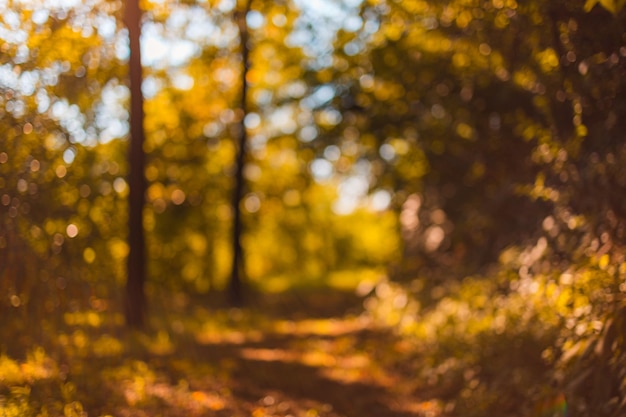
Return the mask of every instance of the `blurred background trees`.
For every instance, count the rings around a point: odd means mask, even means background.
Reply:
[[[448,332],[431,341],[479,344],[496,335],[534,341],[533,349],[518,348],[519,356],[534,355],[546,387],[553,383],[569,395],[577,416],[602,408],[604,416],[624,410],[624,247],[626,166],[625,129],[626,15],[620,2],[480,0],[467,1],[387,0],[321,2],[311,5],[296,1],[252,2],[249,11],[233,0],[197,2],[144,1],[142,36],[146,187],[143,225],[146,235],[146,295],[155,300],[159,294],[197,296],[225,289],[232,275],[234,224],[241,222],[242,275],[249,290],[274,291],[324,285],[375,290],[368,306],[409,335],[433,334],[427,327],[466,308],[489,323],[470,330],[473,321],[447,322]],[[121,0],[83,2],[10,2],[0,3],[0,313],[14,330],[35,317],[81,308],[122,309],[128,254],[128,151],[130,130],[129,47]],[[528,388],[536,374],[508,378],[509,390],[524,399],[543,395]],[[486,370],[469,392],[492,389],[496,383]],[[247,29],[248,45],[242,45],[241,28]],[[509,345],[491,342],[494,352]]]
[[[250,32],[248,110],[244,113],[239,104],[242,74],[237,4],[226,1],[207,4],[143,3],[142,40],[145,103],[146,205],[143,210],[148,260],[148,288],[201,293],[224,288],[230,276],[232,217],[231,197],[235,184],[237,138],[243,125],[249,137],[243,171],[246,184],[241,206],[247,231],[242,239],[251,287],[264,285],[275,277],[279,289],[290,285],[281,281],[295,271],[307,285],[324,279],[330,271],[351,268],[372,255],[370,265],[382,272],[393,247],[380,257],[376,242],[369,242],[368,253],[350,250],[350,245],[362,245],[355,230],[334,231],[338,218],[332,207],[337,195],[334,176],[310,147],[317,130],[310,107],[301,103],[319,88],[307,81],[307,63],[316,61],[315,51],[304,51],[304,45],[318,35],[296,5],[285,2],[255,5],[244,17]],[[3,307],[27,307],[31,291],[44,278],[68,303],[72,298],[67,287],[71,282],[82,289],[74,300],[79,303],[92,296],[119,299],[126,276],[124,265],[128,255],[128,164],[126,158],[130,133],[129,44],[122,2],[41,5],[28,3],[4,4],[3,26],[2,123],[2,205],[3,209],[2,256],[6,258]],[[371,228],[374,235],[394,234],[393,220]],[[350,214],[356,219],[386,216],[366,212]],[[315,159],[318,173],[312,176],[311,164]],[[341,261],[333,248],[342,248]]]

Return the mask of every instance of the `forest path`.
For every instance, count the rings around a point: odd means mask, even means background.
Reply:
[[[172,341],[158,340],[160,336],[155,337],[154,351],[158,352],[158,344],[165,345],[164,353],[144,359],[151,371],[139,391],[136,384],[117,384],[109,389],[126,405],[113,410],[100,410],[118,416],[174,416],[331,417],[434,417],[442,414],[438,403],[421,399],[415,394],[418,385],[417,374],[408,369],[415,367],[414,360],[408,360],[406,344],[387,330],[377,327],[362,314],[362,301],[352,294],[335,293],[305,293],[257,298],[251,307],[244,309],[195,310],[192,321],[189,316],[169,319],[180,334]]]

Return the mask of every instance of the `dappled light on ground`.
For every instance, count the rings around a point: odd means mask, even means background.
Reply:
[[[90,310],[65,314],[55,336],[51,335],[23,357],[0,356],[0,408],[2,417],[38,415],[88,416],[252,416],[263,417],[284,416],[301,417],[324,416],[439,416],[441,408],[437,400],[423,399],[411,391],[412,383],[396,371],[402,343],[388,330],[378,326],[360,311],[362,300],[350,297],[353,303],[344,303],[345,298],[328,295],[326,304],[318,302],[323,294],[301,294],[295,297],[275,296],[272,301],[256,308],[244,309],[197,308],[193,311],[181,311],[161,328],[174,330],[139,333],[127,331],[106,313]],[[154,314],[160,323],[167,318]]]
[[[364,317],[353,317],[341,320],[335,319],[313,319],[293,321],[291,320],[276,321],[275,332],[283,334],[295,334],[302,335],[311,334],[331,336],[338,336],[356,332],[364,329],[373,324]]]
[[[152,330],[142,332],[128,331],[116,320],[117,312],[86,310],[42,319],[46,328],[55,330],[32,341],[34,345],[21,354],[17,340],[0,357],[0,413],[1,417],[44,416],[125,416],[318,417],[441,417],[493,415],[500,411],[511,417],[565,416],[568,405],[563,385],[546,379],[557,330],[547,319],[536,320],[552,308],[545,299],[510,295],[507,303],[490,295],[494,288],[485,282],[468,280],[433,306],[422,305],[408,293],[400,304],[402,287],[381,280],[368,298],[327,290],[258,295],[250,308],[228,308],[217,303],[204,306],[181,300],[167,313],[160,309],[158,297],[153,300]],[[400,325],[408,313],[414,319]]]

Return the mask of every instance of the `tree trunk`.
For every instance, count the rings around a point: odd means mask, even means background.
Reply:
[[[129,179],[129,249],[126,290],[125,308],[126,322],[129,327],[136,328],[143,327],[145,319],[145,295],[144,291],[145,271],[145,248],[143,222],[144,195],[146,186],[144,174],[145,154],[143,149],[144,137],[143,121],[144,122],[142,83],[142,71],[140,49],[141,19],[141,11],[139,5],[139,0],[127,0],[126,5],[126,23],[129,31],[130,49],[129,70],[131,102],[130,120]]]
[[[252,0],[246,0],[244,10],[236,14],[237,21],[239,28],[242,66],[241,79],[241,92],[240,101],[241,117],[240,121],[237,153],[235,163],[235,184],[232,198],[233,218],[233,226],[232,247],[233,255],[230,282],[228,290],[231,304],[238,305],[243,303],[242,282],[245,274],[244,265],[244,252],[241,243],[241,239],[243,232],[243,226],[241,216],[241,205],[245,190],[245,181],[243,173],[247,151],[247,133],[243,122],[248,111],[247,104],[247,93],[248,89],[247,78],[249,67],[249,60],[248,29],[246,21],[246,17],[251,7]]]

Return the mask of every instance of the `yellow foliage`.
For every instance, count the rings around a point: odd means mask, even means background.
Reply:
[[[159,182],[156,182],[149,186],[146,192],[146,194],[148,201],[154,201],[158,199],[163,199],[165,196],[165,188],[163,184]]]
[[[509,24],[510,20],[506,13],[501,11],[500,13],[499,11],[494,21],[496,27],[502,29],[506,28]]]
[[[108,243],[108,247],[112,257],[114,259],[119,261],[126,258],[129,252],[129,247],[127,242],[121,239],[117,238],[112,238]]]
[[[598,265],[600,269],[605,270],[606,270],[610,263],[610,258],[609,254],[605,254],[601,256],[600,256],[598,260]]]
[[[83,254],[83,259],[89,264],[93,263],[95,261],[96,257],[96,253],[93,248],[89,247],[88,247],[84,249]]]
[[[529,68],[525,68],[517,71],[513,74],[513,78],[514,82],[521,86],[523,88],[527,90],[532,90],[535,85],[537,81],[536,76]]]
[[[29,49],[37,51],[37,56],[39,65],[46,67],[55,62],[68,62],[73,68],[82,64],[82,57],[86,50],[85,45],[92,47],[98,47],[102,40],[96,36],[85,39],[80,31],[76,30],[69,25],[64,25],[59,25],[53,32],[48,28],[41,31],[33,33],[28,39],[28,45]]]
[[[20,365],[15,361],[3,354],[0,357],[0,382],[6,385],[13,385],[21,383],[24,381],[24,377],[21,371]]]
[[[623,9],[625,5],[624,1],[618,0],[586,0],[584,7],[585,11],[589,12],[597,3],[607,10],[614,14],[616,14]]]
[[[146,132],[158,132],[160,129],[173,130],[179,127],[180,123],[179,113],[176,109],[176,107],[172,102],[170,97],[164,94],[160,94],[146,102],[146,113],[145,126]]]
[[[92,347],[94,354],[98,357],[112,357],[121,355],[124,351],[124,347],[122,343],[117,339],[109,335],[105,334],[95,340]]]
[[[464,53],[460,52],[456,52],[452,57],[452,63],[455,67],[459,68],[463,68],[468,67],[471,62],[471,61],[468,55]]]
[[[474,139],[476,134],[474,130],[471,126],[466,123],[461,123],[457,124],[456,130],[457,134],[462,138],[467,139]]]
[[[456,18],[456,23],[458,27],[462,29],[467,27],[469,23],[473,20],[473,16],[470,10],[463,10]]]
[[[63,315],[65,323],[70,326],[78,326],[99,327],[102,325],[103,321],[101,314],[95,311],[91,310],[86,311],[72,312],[73,313],[68,312]]]
[[[541,67],[544,72],[550,72],[558,68],[559,63],[557,53],[551,48],[547,48],[547,49],[537,54],[537,60]]]
[[[38,347],[28,352],[26,360],[20,363],[10,358],[4,354],[0,355],[0,383],[9,386],[51,378],[55,377],[58,373],[58,369],[56,365],[46,354],[43,348]]]
[[[186,236],[187,243],[193,252],[197,255],[201,255],[205,254],[207,247],[207,240],[205,235],[200,233],[194,232],[189,232]]]

